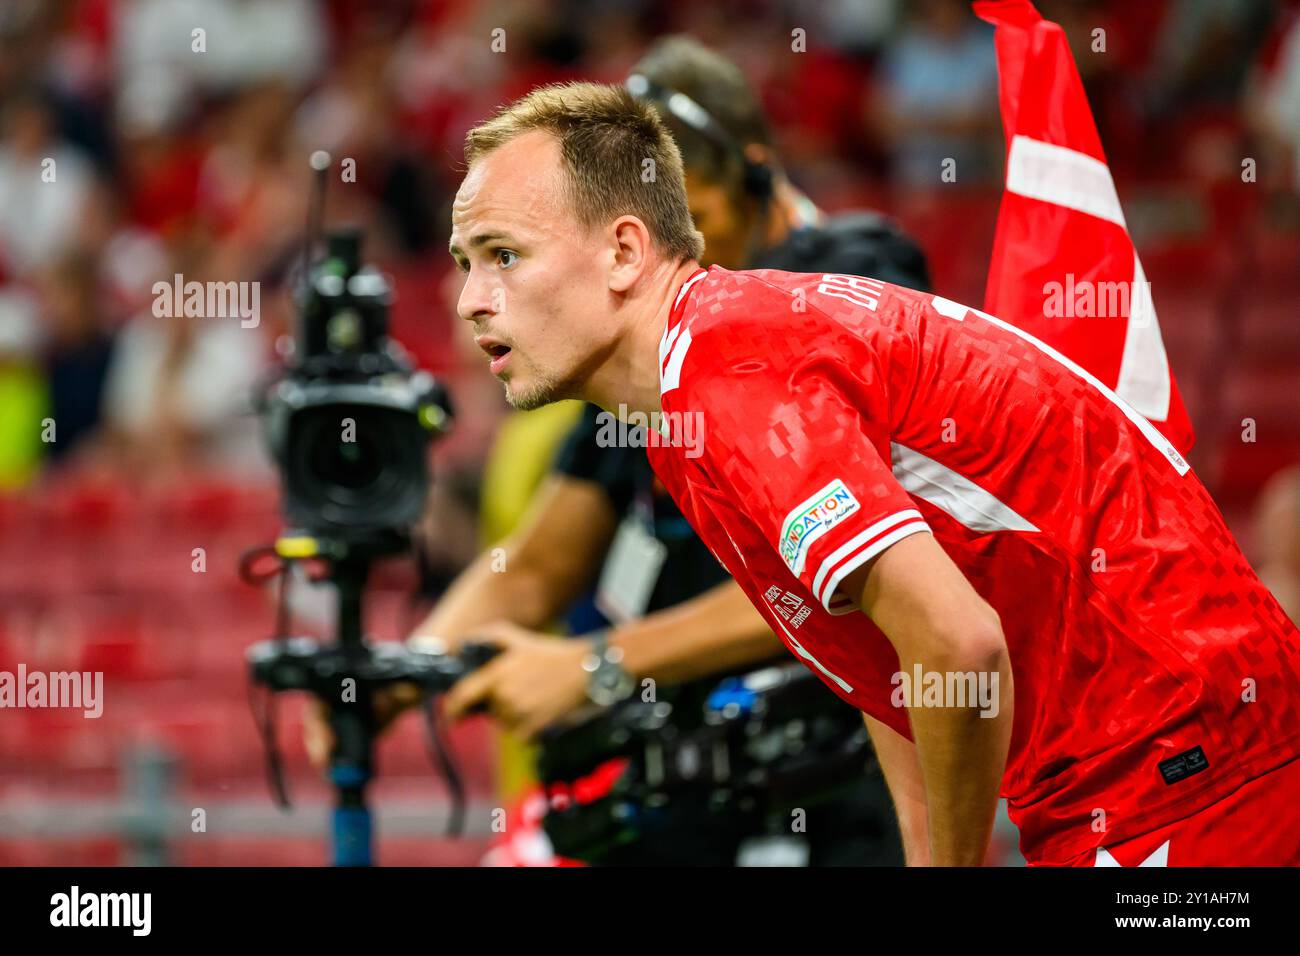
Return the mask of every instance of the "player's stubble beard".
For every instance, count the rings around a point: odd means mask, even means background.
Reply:
[[[560,400],[564,397],[562,384],[556,379],[535,368],[531,385],[517,391],[512,390],[510,381],[503,382],[505,397],[508,404],[517,411],[530,411]]]
[[[510,381],[503,381],[506,401],[516,411],[529,411],[560,401],[582,397],[587,383],[595,371],[600,368],[614,350],[616,343],[611,342],[580,359],[567,374],[561,374],[552,369],[544,369],[529,361],[527,365],[531,380],[527,386],[512,391]]]

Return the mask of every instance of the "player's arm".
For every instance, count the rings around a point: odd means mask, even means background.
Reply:
[[[907,866],[930,866],[930,854],[926,797],[923,775],[914,744],[883,723],[864,713],[863,717],[872,741],[873,747],[895,807]]]
[[[485,551],[456,579],[428,617],[416,628],[413,637],[434,635],[453,645],[471,634],[475,628],[490,622],[504,620],[525,628],[540,629],[552,621],[588,585],[612,539],[616,526],[616,512],[599,484],[552,473],[543,483],[520,526],[496,549]]]
[[[888,638],[898,655],[901,672],[911,675],[918,663],[924,673],[982,673],[997,677],[997,715],[984,716],[977,702],[970,706],[909,707],[909,718],[925,792],[931,864],[936,865],[981,865],[990,839],[1011,736],[1014,692],[1007,648],[996,611],[983,601],[930,534],[913,534],[903,539],[846,577],[840,590],[858,599],[858,604]]]
[[[783,646],[737,584],[729,579],[692,599],[619,626],[610,635],[609,643],[624,650],[623,667],[639,678],[650,677],[661,683],[674,683],[693,679],[733,667],[763,660],[780,652]]]

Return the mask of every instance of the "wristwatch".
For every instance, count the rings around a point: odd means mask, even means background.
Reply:
[[[593,648],[583,661],[583,669],[588,672],[587,695],[592,702],[603,707],[619,703],[632,695],[636,686],[635,678],[622,666],[623,648],[608,646],[608,630],[600,630],[588,636]]]
[[[407,649],[416,652],[437,655],[445,655],[448,651],[448,642],[439,635],[425,632],[419,632],[409,635],[405,642]]]

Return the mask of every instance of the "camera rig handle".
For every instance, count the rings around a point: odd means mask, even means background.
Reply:
[[[277,693],[307,691],[327,706],[334,743],[329,762],[329,778],[336,792],[333,826],[334,863],[343,866],[368,866],[374,861],[372,816],[366,802],[366,789],[374,774],[374,742],[378,732],[374,704],[378,691],[408,681],[421,689],[432,754],[448,782],[453,808],[449,832],[458,835],[464,822],[464,786],[437,717],[436,702],[454,683],[495,656],[496,649],[487,645],[466,643],[458,654],[436,654],[413,650],[398,642],[367,643],[362,635],[362,596],[371,555],[337,550],[325,576],[336,585],[338,597],[338,633],[334,643],[323,643],[308,637],[281,636],[255,644],[246,651],[252,683],[267,690],[267,707],[254,709],[267,751],[268,777],[278,805],[289,806],[274,730],[273,702]],[[289,536],[277,542],[278,570],[285,581],[293,561],[321,557],[320,541]],[[240,565],[246,579],[257,579],[250,571],[252,551]],[[282,608],[280,621],[288,620]]]

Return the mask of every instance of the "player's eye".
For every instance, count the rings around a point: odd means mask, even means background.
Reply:
[[[495,255],[497,263],[503,268],[508,269],[512,267],[519,259],[518,254],[508,249],[497,249]]]

